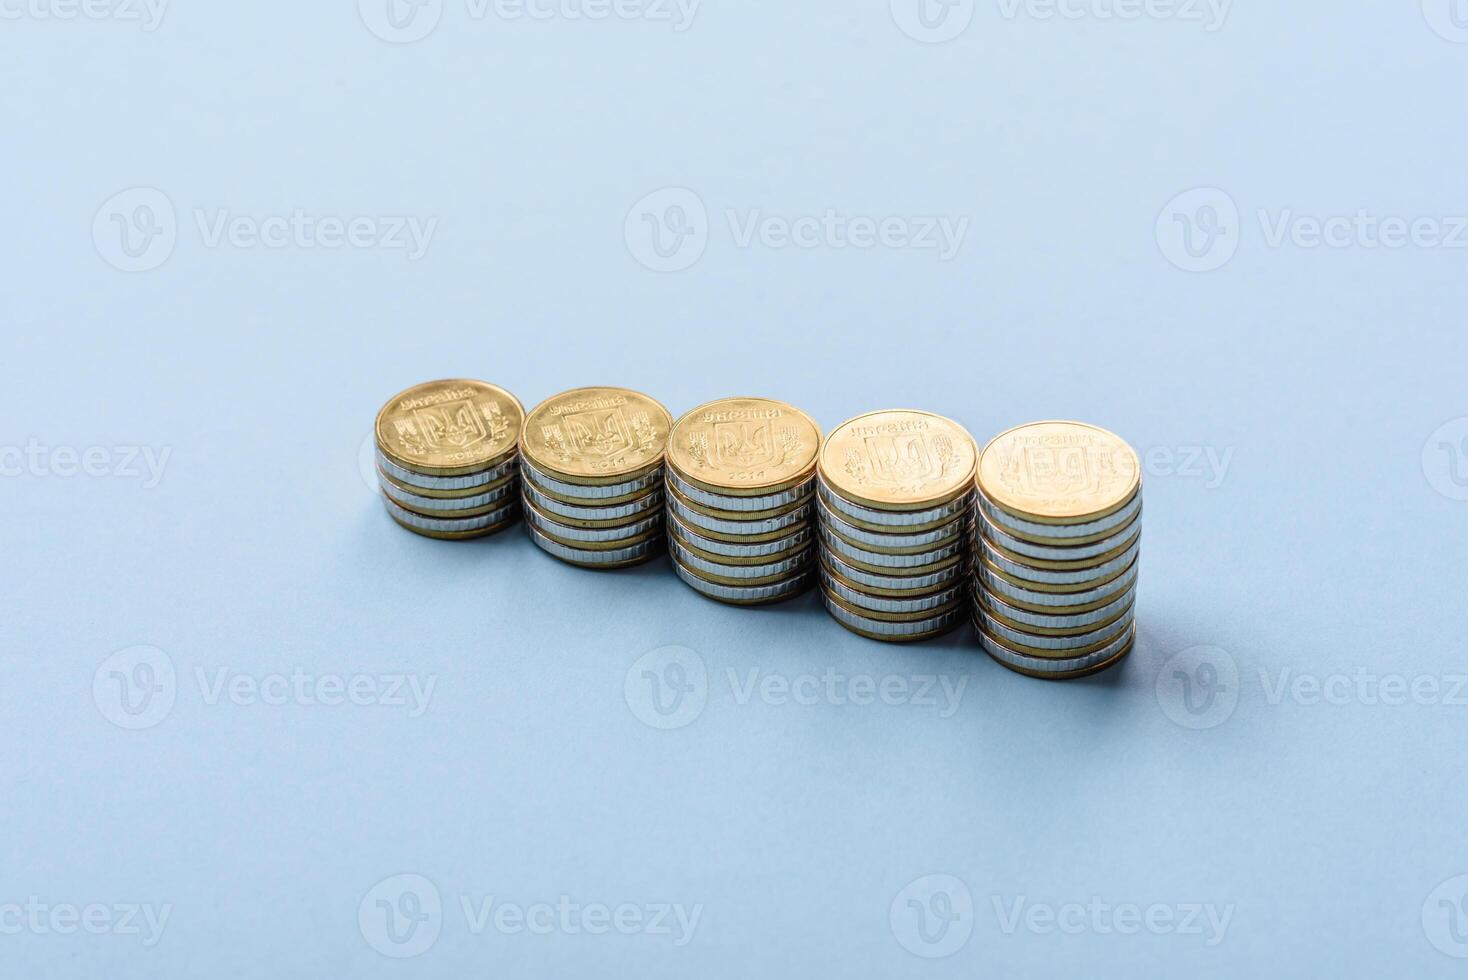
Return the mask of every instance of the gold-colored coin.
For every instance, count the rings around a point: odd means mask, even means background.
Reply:
[[[422,497],[445,500],[457,500],[486,494],[501,488],[515,480],[519,476],[516,471],[496,480],[464,489],[446,490],[437,490],[415,486],[404,482],[379,468],[376,473],[380,481],[385,481],[403,492]]]
[[[959,595],[943,606],[932,609],[906,613],[898,613],[878,611],[856,605],[839,595],[822,583],[821,592],[828,599],[847,611],[870,620],[886,623],[906,623],[921,622],[943,616],[966,606],[968,601]]]
[[[854,503],[882,510],[919,510],[933,507],[968,492],[972,486],[978,453],[971,435],[955,421],[931,413],[909,410],[886,410],[859,416],[841,424],[828,436],[819,457],[819,473],[832,490]]]
[[[978,489],[999,508],[1023,520],[1052,524],[1075,524],[1101,519],[1127,505],[1141,487],[1141,465],[1136,453],[1123,439],[1106,430],[1082,423],[1067,421],[1043,421],[1020,426],[1001,433],[988,444],[979,458]]]
[[[444,532],[428,530],[412,526],[395,515],[389,514],[393,521],[405,529],[423,537],[447,541],[470,540],[494,535],[519,522],[519,514],[511,518],[489,527],[465,532]]]
[[[673,428],[668,447],[668,463],[686,481],[705,491],[734,496],[761,496],[799,485],[813,475],[821,440],[821,429],[807,414],[784,402],[765,398],[737,397],[716,400],[695,408],[679,419]]]
[[[786,537],[799,537],[801,542],[786,548],[778,548],[776,542],[767,543],[768,550],[762,554],[742,556],[733,556],[719,553],[700,546],[690,539],[690,533],[697,534],[689,529],[674,515],[670,513],[667,518],[666,527],[670,537],[675,538],[680,546],[697,557],[712,562],[735,566],[753,566],[771,563],[807,551],[815,552],[817,547],[815,537],[807,526]],[[752,546],[757,549],[762,546]]]
[[[520,440],[520,451],[537,469],[565,482],[593,486],[615,485],[648,473],[662,464],[673,419],[664,407],[653,398],[629,389],[612,387],[584,387],[557,394],[533,408],[527,417]]]
[[[719,509],[703,505],[689,498],[674,485],[670,483],[665,488],[667,495],[674,497],[687,509],[714,520],[735,523],[747,523],[780,518],[792,513],[803,510],[813,512],[813,495],[808,494],[787,504],[771,509],[755,511],[732,511]]]
[[[378,413],[374,427],[377,449],[392,462],[404,468],[430,476],[457,476],[485,470],[506,461],[515,451],[525,417],[522,404],[505,389],[477,380],[453,379],[422,383],[397,394]]]

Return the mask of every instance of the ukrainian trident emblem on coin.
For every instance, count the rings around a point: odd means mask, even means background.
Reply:
[[[865,453],[848,453],[847,470],[861,482],[869,482],[909,492],[917,492],[930,482],[944,477],[959,464],[959,458],[948,436],[940,434],[929,437],[922,433],[898,433],[900,434],[867,436],[864,441]]]
[[[984,469],[994,491],[1001,494],[1000,504],[1025,510],[1026,506],[1041,509],[1042,516],[1060,516],[1078,507],[1081,513],[1100,510],[1122,502],[1137,489],[1140,468],[1135,453],[1111,433],[1077,423],[1043,421],[1003,433],[991,443],[992,460],[986,451]]]
[[[1116,476],[1115,461],[1109,449],[1092,449],[1082,446],[1024,447],[1021,453],[1013,454],[1008,458],[1005,474],[1006,482],[1029,493],[1046,495],[1051,494],[1096,493],[1105,479]]]

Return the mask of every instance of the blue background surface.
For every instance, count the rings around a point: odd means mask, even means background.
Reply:
[[[1269,240],[1280,217],[1450,220],[1468,211],[1462,96],[1468,48],[1445,3],[1234,4],[1218,28],[1168,15],[1106,20],[1101,0],[1048,20],[1038,5],[960,4],[930,39],[901,0],[705,1],[685,31],[658,19],[478,16],[461,0],[418,11],[425,38],[397,44],[374,3],[171,4],[154,30],[113,16],[55,20],[42,0],[0,18],[0,211],[1,549],[0,974],[6,977],[395,976],[1459,976],[1466,873],[1463,608],[1468,416],[1465,250],[1375,247],[1355,228],[1338,248]],[[657,395],[675,414],[724,394],[760,393],[797,402],[825,426],[879,406],[919,406],[958,418],[980,439],[1032,418],[1081,417],[1121,432],[1148,460],[1139,644],[1124,668],[1060,686],[1006,673],[964,631],[914,648],[877,645],[837,628],[812,596],[766,611],[731,610],[699,599],[659,563],[603,576],[559,565],[515,532],[467,545],[426,541],[392,525],[361,474],[364,440],[381,401],[412,382],[443,376],[484,377],[532,403],[577,384],[625,384]],[[920,247],[740,244],[750,216],[821,216],[967,219],[955,257]],[[428,249],[209,244],[218,215],[259,221],[296,212],[387,228],[392,215],[437,222]],[[700,907],[693,935],[477,928],[469,907],[505,903]],[[434,685],[427,706],[328,704],[292,693],[275,705],[213,686],[298,674],[389,686],[393,674]],[[743,691],[750,677],[788,684],[826,673],[964,685],[953,711],[908,694],[865,705],[822,691],[807,703]],[[642,668],[703,666],[679,728],[650,726]],[[1177,918],[1125,935],[1066,904],[1156,907]],[[155,671],[144,716],[119,709],[138,646]],[[648,214],[687,269],[655,272]],[[128,927],[128,904],[169,911],[161,936]],[[1438,692],[1382,704],[1382,675]],[[418,931],[385,929],[379,897],[399,914],[425,908]],[[168,456],[158,480],[126,461],[131,446]],[[66,927],[66,909],[92,906],[100,934]]]

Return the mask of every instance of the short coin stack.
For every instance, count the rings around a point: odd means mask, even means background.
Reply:
[[[889,641],[918,640],[946,632],[964,620],[968,606],[969,545],[974,506],[973,483],[978,449],[969,433],[950,419],[920,411],[892,410],[863,415],[839,425],[827,439],[819,458],[818,499],[820,520],[822,593],[829,613],[846,628],[867,637]]]
[[[524,512],[528,534],[539,548],[569,564],[598,569],[620,568],[644,562],[662,552],[664,544],[663,462],[671,423],[669,412],[654,399],[629,389],[610,387],[577,388],[551,397],[534,408],[527,416],[520,442]]]
[[[666,479],[669,543],[676,575],[705,597],[736,605],[756,605],[781,601],[805,591],[814,580],[815,530],[813,504],[816,460],[821,440],[820,429],[810,417],[787,403],[761,398],[727,398],[705,404],[684,415],[673,428],[669,443]]]
[[[1122,439],[1105,430],[1077,422],[1043,421],[1008,430],[991,441],[981,455],[978,477],[980,519],[976,531],[975,623],[986,652],[1007,667],[1029,675],[1055,679],[1081,676],[1115,665],[1131,651],[1135,637],[1134,612],[1141,527],[1141,486],[1139,457]]]
[[[480,381],[455,379],[424,383],[398,394],[381,409],[375,423],[377,480],[388,512],[397,523],[418,534],[441,539],[466,539],[490,534],[510,525],[519,515],[517,444],[525,414],[519,401],[505,390]]]

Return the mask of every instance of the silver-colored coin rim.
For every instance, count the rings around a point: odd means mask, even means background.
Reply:
[[[741,521],[732,521],[709,517],[689,509],[669,493],[667,499],[668,508],[686,524],[711,532],[733,535],[763,535],[777,532],[810,519],[812,506],[806,505],[778,517]]]
[[[1139,520],[1114,536],[1089,544],[1052,547],[1038,544],[1013,537],[987,519],[980,510],[976,524],[976,532],[991,539],[997,544],[1015,553],[1038,560],[1055,561],[1082,561],[1102,555],[1121,547],[1132,537],[1141,535],[1141,524]]]
[[[733,512],[775,510],[797,503],[810,496],[813,491],[813,478],[785,491],[758,497],[744,497],[726,496],[706,491],[684,481],[669,466],[665,473],[666,480],[676,488],[679,493],[696,503],[713,509]]]
[[[424,489],[443,491],[466,490],[493,482],[515,471],[519,464],[519,457],[515,455],[495,467],[475,473],[449,477],[437,477],[424,475],[402,467],[387,458],[379,449],[375,449],[376,464],[381,470],[402,483]]]
[[[979,497],[979,507],[992,522],[1009,530],[1031,535],[1046,540],[1059,540],[1087,537],[1108,532],[1127,523],[1141,511],[1142,497],[1139,489],[1132,500],[1118,511],[1095,521],[1078,524],[1047,524],[1024,521],[1006,513],[981,493]]]
[[[1040,674],[1068,674],[1102,664],[1118,654],[1133,639],[1133,630],[1128,628],[1114,641],[1098,651],[1080,657],[1070,658],[1043,658],[1017,653],[1004,647],[987,636],[981,631],[977,631],[981,644],[989,654],[1009,665]]]
[[[910,549],[928,548],[945,543],[955,537],[962,537],[968,530],[968,523],[962,515],[940,528],[929,531],[900,534],[869,531],[848,523],[828,507],[823,499],[817,499],[817,506],[822,524],[828,525],[843,536],[860,544],[877,548]]]
[[[1009,574],[1026,581],[1054,585],[1076,585],[1103,579],[1127,567],[1139,554],[1140,540],[1135,540],[1126,552],[1104,563],[1085,569],[1070,571],[1059,571],[1036,568],[1016,562],[996,550],[980,533],[976,538],[982,555]]]
[[[1139,562],[1134,561],[1126,570],[1107,583],[1087,591],[1067,593],[1038,592],[1018,587],[994,574],[981,563],[976,563],[976,571],[986,590],[1005,599],[1037,606],[1065,608],[1085,605],[1106,600],[1120,592],[1130,588],[1136,581],[1139,571]]]
[[[654,514],[634,523],[612,528],[580,528],[557,523],[536,512],[531,506],[525,506],[525,520],[546,534],[586,544],[614,542],[639,537],[662,527],[663,521],[662,513]]]
[[[845,561],[831,549],[824,549],[822,553],[824,560],[831,564],[836,572],[857,583],[871,588],[898,591],[925,591],[941,588],[949,581],[966,577],[967,569],[961,561],[937,572],[908,576],[883,576],[860,569]]]
[[[658,508],[662,503],[663,495],[661,490],[655,490],[645,496],[626,503],[588,506],[583,507],[566,503],[544,494],[530,480],[521,481],[522,491],[538,507],[556,516],[574,520],[600,521],[634,517],[638,514]]]
[[[401,522],[417,529],[442,533],[461,533],[483,529],[504,522],[520,509],[520,499],[514,496],[506,506],[486,514],[470,518],[435,518],[425,517],[404,508],[384,493],[382,498],[390,513]]]
[[[842,497],[823,480],[818,480],[819,492],[822,500],[832,508],[848,518],[898,528],[929,524],[958,518],[966,513],[973,504],[975,496],[972,492],[932,509],[917,511],[879,511],[856,504]]]
[[[975,597],[981,607],[987,602],[997,607],[997,612],[1021,624],[1035,628],[1065,630],[1076,629],[1103,623],[1118,615],[1135,600],[1137,588],[1135,584],[1107,605],[1088,612],[1063,615],[1052,615],[1033,612],[1015,607],[975,584]]]
[[[822,592],[822,599],[829,613],[840,622],[859,630],[891,638],[908,637],[935,632],[950,626],[966,613],[963,605],[933,618],[911,622],[890,622],[859,616],[843,608]]]
[[[591,501],[626,496],[661,484],[663,480],[663,468],[659,466],[650,472],[633,480],[618,484],[601,486],[590,486],[565,482],[544,473],[522,457],[521,463],[522,475],[527,476],[543,489],[577,499]]]
[[[670,510],[668,517],[670,533],[684,540],[688,545],[710,553],[730,558],[745,559],[771,557],[796,549],[815,546],[816,538],[813,529],[808,526],[792,532],[789,536],[766,542],[741,545],[704,537],[691,528]]]
[[[672,563],[675,572],[682,581],[698,592],[708,597],[734,602],[753,603],[787,596],[808,587],[814,573],[808,570],[782,582],[756,586],[729,586],[706,582],[675,559]]]
[[[823,584],[842,599],[851,604],[873,612],[903,614],[919,613],[949,605],[961,596],[962,584],[956,584],[941,592],[920,598],[905,599],[871,596],[853,589],[832,577],[823,567],[821,577]]]
[[[678,539],[676,535],[669,535],[669,548],[675,558],[692,571],[727,578],[766,578],[792,573],[810,564],[815,557],[810,549],[804,550],[791,557],[767,564],[734,566],[721,564],[704,559],[689,551]]]
[[[626,548],[601,551],[594,551],[567,547],[548,538],[527,520],[525,526],[534,544],[553,556],[572,563],[584,565],[614,565],[644,557],[662,548],[664,537],[660,536]]]
[[[1115,621],[1092,632],[1073,636],[1049,636],[1026,633],[1001,622],[979,603],[975,603],[976,618],[985,630],[1018,645],[1042,649],[1061,651],[1079,649],[1109,639],[1119,630],[1126,630],[1135,620],[1135,614],[1132,610]]]
[[[382,491],[403,507],[448,516],[457,511],[477,509],[492,504],[513,494],[516,488],[515,481],[509,481],[492,490],[471,496],[450,498],[427,497],[409,493],[387,479],[379,477],[379,486]]]
[[[937,563],[958,554],[962,554],[967,545],[967,536],[961,535],[938,550],[908,555],[890,555],[867,551],[851,545],[840,538],[825,525],[820,525],[819,530],[823,546],[838,553],[849,560],[863,562],[880,567],[897,569],[919,567]]]

